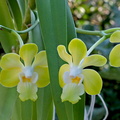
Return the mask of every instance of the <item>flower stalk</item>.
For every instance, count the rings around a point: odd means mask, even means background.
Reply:
[[[87,53],[87,56],[100,44],[110,37],[111,34],[107,35],[105,35],[101,38],[94,44],[91,46]]]

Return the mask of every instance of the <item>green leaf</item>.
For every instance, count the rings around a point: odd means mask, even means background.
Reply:
[[[10,118],[12,115],[15,104],[18,94],[17,95],[16,87],[12,88],[6,88],[0,85],[0,120],[10,120]]]
[[[36,113],[35,109],[37,108],[33,109],[34,108],[34,104],[37,102],[33,102],[29,100],[24,102],[23,102],[18,98],[16,101],[14,108],[13,106],[14,109],[12,113],[13,113],[11,119],[10,118],[7,120],[32,120],[32,118],[33,118],[33,114],[37,114]],[[33,119],[34,120],[35,120],[37,119]]]
[[[26,4],[25,0],[17,0],[18,3],[20,7],[20,10],[22,11],[22,15],[24,18],[25,14],[25,2]]]
[[[47,86],[39,89],[37,95],[38,93],[38,98],[36,102],[34,103],[33,104],[33,111],[32,120],[52,120],[53,114],[53,103],[50,87],[50,85]],[[42,39],[41,32],[39,24],[36,27],[29,32],[29,42],[32,42],[37,44],[40,52],[41,49],[42,50],[44,50],[44,45]],[[36,20],[36,16],[35,18],[34,12],[31,11],[31,24],[34,24]]]
[[[32,108],[33,102],[29,100],[28,101],[22,102],[21,103],[21,112],[22,120],[31,120],[32,118]]]
[[[44,49],[44,46],[41,33],[40,24],[38,23],[36,27],[35,25],[35,28],[30,31],[29,34],[29,42],[32,42],[37,44],[38,46],[39,51]],[[36,22],[36,18],[34,13],[31,11],[31,24],[34,24]]]
[[[69,6],[67,8],[67,41],[68,45],[69,43],[72,39],[77,37],[77,36],[74,23],[73,19]]]
[[[0,16],[2,16],[0,19],[0,25],[3,25],[10,28],[14,29],[14,26],[12,18],[10,14],[10,12],[8,8],[7,4],[5,0],[0,0]],[[11,52],[13,47],[15,48],[17,44],[17,42],[16,37],[15,37],[9,33],[8,33],[3,30],[1,31],[0,32],[0,41],[5,52]]]
[[[72,40],[72,39],[77,37],[75,29],[75,27],[71,12],[69,7],[68,6],[67,13],[67,39],[69,40],[67,40],[69,44],[70,40]],[[83,120],[84,118],[84,113],[85,99],[85,95],[82,95],[81,97],[81,101],[80,99],[78,103],[73,105],[74,119],[75,120]]]
[[[20,6],[17,0],[8,0],[9,5],[11,12],[12,15],[14,19],[17,30],[21,30],[22,28],[22,21],[23,23],[22,19],[23,20],[22,16],[22,12],[20,8]]]
[[[35,0],[28,0],[29,7],[33,10],[36,8]]]
[[[84,120],[84,114],[85,100],[85,94],[81,96],[81,100],[76,104],[75,104],[73,108],[74,110],[74,120]]]
[[[61,66],[62,62],[58,56],[57,50],[57,46],[60,44],[67,45],[67,5],[66,0],[46,0],[48,1],[42,0],[36,0],[37,8],[40,21],[40,25],[43,38],[45,45],[45,46],[47,53],[49,69],[50,73],[51,83],[52,94],[56,109],[57,114],[59,119],[62,120],[73,120],[73,113],[72,104],[69,104],[66,108],[66,103],[62,103],[60,98],[62,90],[59,85],[58,79],[58,75],[59,67]]]
[[[17,98],[14,108],[13,112],[11,113],[13,113],[11,119],[12,120],[22,120],[21,111],[21,102],[19,98]]]
[[[44,88],[40,88],[38,92],[38,96],[39,96],[37,101],[36,102],[37,114],[38,112],[37,116],[37,119],[40,120],[52,120],[53,115],[52,117],[53,113],[53,104],[52,97],[50,89],[50,85]]]

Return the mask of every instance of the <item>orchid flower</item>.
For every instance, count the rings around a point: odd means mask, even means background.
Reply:
[[[110,65],[116,67],[120,67],[120,52],[119,54],[120,48],[120,44],[117,44],[111,51],[109,57]],[[116,31],[111,35],[110,40],[111,43],[120,43],[120,30],[119,30],[117,31]]]
[[[19,98],[23,101],[30,99],[34,102],[37,98],[37,94],[36,93],[39,86],[39,88],[44,87],[49,84],[49,76],[47,63],[46,52],[44,51],[42,51],[38,53],[38,49],[37,45],[32,43],[29,43],[22,46],[19,51],[19,55],[15,53],[8,53],[2,56],[0,63],[0,67],[2,68],[0,79],[0,82],[3,86],[8,87],[12,87],[17,86],[17,90],[19,94]]]
[[[86,68],[87,67],[92,65],[93,66],[103,66],[106,62],[106,58],[101,55],[95,54],[88,56],[87,54],[87,50],[86,46],[82,40],[76,38],[72,40],[71,41],[68,46],[68,48],[69,54],[67,51],[64,45],[60,45],[57,47],[58,53],[61,59],[68,63],[69,64],[64,64],[60,67],[59,74],[59,83],[60,85],[63,89],[61,97],[62,101],[68,101],[73,104],[77,103],[81,98],[79,97],[84,94],[84,91],[89,94],[91,95],[95,95],[100,93],[102,86],[102,80],[99,74],[94,70]]]

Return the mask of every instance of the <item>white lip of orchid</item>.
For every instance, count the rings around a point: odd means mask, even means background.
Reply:
[[[82,69],[77,66],[71,66],[70,69],[70,75],[69,73],[70,77],[74,77],[73,78],[77,76],[82,73]]]
[[[63,79],[66,84],[70,83],[74,83],[72,81],[75,79],[73,78],[78,79],[79,82],[76,84],[80,85],[82,82],[84,78],[83,74],[82,73],[82,69],[81,69],[77,66],[71,66],[70,68],[70,72],[66,71],[63,76]],[[79,80],[80,78],[80,82]]]
[[[31,79],[32,84],[33,83],[36,83],[38,79],[38,74],[35,72],[34,71],[33,67],[29,66],[25,66],[27,67],[24,67],[22,71],[19,75],[19,78],[22,83],[23,81],[23,77],[27,79]]]
[[[26,78],[31,78],[33,74],[34,70],[33,67],[29,66],[25,66],[27,67],[24,67],[22,71],[24,74]]]

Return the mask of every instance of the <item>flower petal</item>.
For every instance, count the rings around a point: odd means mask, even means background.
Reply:
[[[68,83],[70,84],[66,84],[63,88],[63,91],[61,96],[62,102],[67,101],[71,102],[73,104],[77,103],[81,98],[80,99],[80,95],[84,94],[84,88],[83,84],[78,85],[74,83]]]
[[[0,78],[1,76],[0,81],[0,82],[3,86],[8,87],[13,87],[17,85],[19,81],[19,73],[23,70],[19,68],[14,68],[12,69],[3,70],[2,69],[1,74]]]
[[[6,55],[2,56],[0,63],[0,67],[3,69],[7,69],[12,68],[21,67],[19,68],[23,67],[23,65],[20,60],[20,56],[18,54],[14,53],[7,53],[9,54],[4,54]]]
[[[107,60],[104,56],[96,54],[94,55],[92,55],[84,58],[84,60],[82,64],[82,68],[89,66],[104,66],[102,65],[106,64]]]
[[[120,51],[119,53],[120,48],[120,44],[116,45],[111,51],[109,57],[110,65],[116,67],[120,67]]]
[[[38,49],[37,45],[32,43],[28,43],[28,44],[23,45],[20,49],[19,53],[21,58],[24,60],[25,66],[30,66],[32,62],[33,58],[34,58],[38,51]]]
[[[62,88],[65,84],[63,77],[64,79],[64,73],[70,71],[70,66],[67,64],[65,64],[61,66],[59,72],[59,83]],[[66,81],[67,81],[67,80],[66,79]]]
[[[113,43],[119,43],[120,41],[120,30],[116,31],[110,36],[110,42]]]
[[[79,39],[76,38],[72,40],[69,44],[68,49],[71,54],[73,58],[73,62],[75,66],[76,64],[76,67],[79,63],[85,56],[87,52],[87,50],[86,46],[83,41],[82,41]]]
[[[65,46],[61,45],[60,44],[57,48],[58,53],[61,58],[62,59],[70,64],[72,64],[72,56],[71,55],[67,53]]]
[[[39,88],[47,86],[50,82],[49,74],[48,67],[43,67],[37,66],[37,68],[36,66],[34,70],[38,75],[38,79],[36,83],[38,87],[41,87]]]
[[[35,57],[34,61],[32,65],[33,67],[38,66],[47,66],[47,60],[46,51],[40,51]]]
[[[30,100],[35,101],[37,98],[37,93],[36,95],[37,89],[37,88],[36,84],[35,84],[28,82],[19,82],[19,83],[17,87],[17,91],[20,93],[19,98],[23,101],[30,99]]]
[[[102,88],[102,80],[100,76],[95,70],[89,69],[85,69],[83,70],[84,80],[84,84],[85,90],[88,94],[93,95],[99,94]]]

